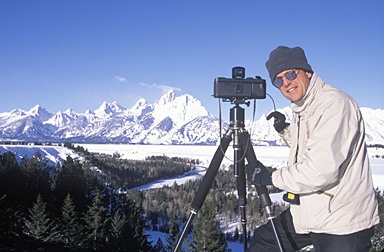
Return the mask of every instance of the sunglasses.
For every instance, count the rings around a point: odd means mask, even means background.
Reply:
[[[288,80],[292,80],[296,79],[297,75],[296,71],[300,71],[298,70],[291,70],[293,71],[289,71],[284,74],[284,77],[288,79]],[[283,78],[281,77],[276,78],[273,82],[273,84],[276,88],[280,88],[283,84]]]

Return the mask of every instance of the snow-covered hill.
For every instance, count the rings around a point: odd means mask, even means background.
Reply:
[[[31,145],[0,145],[0,153],[12,152],[16,154],[16,159],[20,162],[22,158],[26,156],[26,157],[30,158],[38,152],[40,153],[42,158],[47,160],[49,165],[56,165],[57,162],[61,162],[69,156],[75,160],[81,157],[74,151],[65,147],[61,146],[47,146],[35,145],[37,146]]]
[[[105,102],[95,111],[88,110],[84,113],[77,113],[70,108],[65,111],[60,111],[54,114],[46,111],[39,104],[27,111],[17,109],[7,112],[0,113],[0,141],[24,141],[61,142],[68,141],[80,143],[122,143],[145,144],[217,144],[219,139],[219,120],[208,112],[201,102],[188,94],[177,97],[175,91],[171,90],[152,105],[142,98],[130,109],[126,109],[115,102],[111,103]],[[245,121],[245,128],[251,132],[251,138],[254,144],[263,146],[278,145],[285,145],[272,127],[272,121],[267,121],[264,114],[256,122]],[[384,144],[384,109],[361,108],[365,120],[367,141],[368,144]],[[279,109],[289,120],[291,116],[290,107]],[[228,128],[228,123],[223,123],[223,129]]]

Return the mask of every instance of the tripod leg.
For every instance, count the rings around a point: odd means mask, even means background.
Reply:
[[[247,203],[246,194],[245,170],[245,164],[244,159],[239,162],[238,168],[239,166],[239,176],[236,178],[237,184],[238,193],[241,216],[241,220],[243,237],[243,241],[244,251],[248,250],[247,249],[247,230],[246,225],[247,221],[246,216],[246,207]],[[241,155],[244,151],[240,151]]]
[[[217,149],[205,175],[202,181],[194,199],[192,203],[191,207],[197,211],[200,209],[205,199],[210,188],[219,168],[222,161],[224,157],[226,151],[231,141],[231,137],[225,136],[221,139],[221,143],[220,145]]]
[[[248,250],[247,249],[247,234],[246,221],[247,223],[246,216],[246,204],[247,206],[246,192],[245,171],[244,148],[242,148],[239,137],[239,131],[235,129],[233,139],[234,145],[233,143],[234,151],[234,175],[236,179],[238,194],[238,200],[240,208],[241,217],[241,221],[243,237],[243,241],[244,251]]]
[[[213,157],[206,173],[201,183],[193,201],[191,205],[191,211],[187,222],[183,229],[180,237],[174,250],[174,252],[177,252],[180,248],[185,237],[188,233],[194,218],[202,206],[218,170],[223,159],[226,151],[232,139],[228,134],[221,138],[220,146],[217,149]]]
[[[269,221],[271,222],[276,239],[277,244],[279,248],[280,252],[284,251],[278,234],[274,223],[274,214],[272,210],[272,203],[269,196],[267,188],[264,186],[256,186],[257,194],[258,194],[261,206],[266,210],[267,216]],[[241,145],[242,145],[245,151],[248,164],[252,165],[257,166],[258,162],[253,148],[252,145],[250,137],[248,133],[249,132],[244,132],[239,135]]]

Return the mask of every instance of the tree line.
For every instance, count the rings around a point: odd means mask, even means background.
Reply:
[[[104,173],[107,169],[103,166],[97,167],[88,160],[73,160],[70,156],[64,161],[55,166],[48,166],[46,161],[38,151],[29,159],[26,155],[19,164],[13,152],[0,153],[0,238],[0,251],[149,251],[153,252],[172,251],[178,239],[180,225],[175,221],[167,230],[167,244],[163,244],[160,239],[154,245],[149,242],[144,230],[151,230],[150,222],[145,213],[131,197],[131,195],[119,193],[120,186],[118,181],[114,181],[113,172]],[[209,239],[218,238],[221,249],[216,251],[229,251],[218,224],[215,219],[207,219],[203,216],[198,218],[202,222],[211,225],[211,231],[215,234]],[[148,157],[146,162],[158,165],[158,161],[165,165],[173,162],[182,167],[186,160],[178,158],[170,158],[164,157]],[[106,158],[104,155],[95,154],[93,158],[102,157],[98,162],[102,165]],[[201,251],[200,246],[190,244],[190,251]]]
[[[117,193],[93,170],[68,156],[62,164],[55,167],[47,166],[47,161],[43,159],[38,152],[29,159],[25,157],[18,163],[15,156],[11,151],[6,153],[0,153],[0,235],[1,239],[0,246],[0,251],[129,251],[150,251],[152,247],[144,231],[146,222],[142,215],[142,211],[126,195]]]
[[[84,157],[87,163],[96,167],[101,170],[108,180],[111,186],[125,190],[130,189],[162,179],[178,176],[194,169],[195,165],[199,164],[199,160],[186,158],[173,157],[171,158],[164,155],[162,156],[149,156],[144,159],[146,160],[135,160],[121,159],[118,153],[111,155],[100,153],[91,153],[82,147],[80,146],[75,146],[70,143],[66,142],[64,146],[72,149]]]

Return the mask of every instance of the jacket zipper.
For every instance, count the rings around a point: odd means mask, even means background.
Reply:
[[[289,204],[300,205],[300,194],[293,194],[288,192],[286,195],[288,194],[288,197],[287,198],[292,200],[288,200],[287,202],[291,203]],[[298,117],[298,131],[297,138],[296,151],[294,160],[294,164],[298,163],[297,162],[299,149],[300,129],[300,114]],[[293,196],[293,198],[290,198],[289,196]]]
[[[300,134],[300,121],[301,117],[299,114],[298,119],[297,125],[298,127],[297,142],[296,148],[296,152],[294,160],[294,164],[297,163],[298,154],[299,150],[299,146]]]

